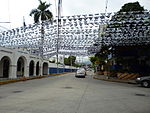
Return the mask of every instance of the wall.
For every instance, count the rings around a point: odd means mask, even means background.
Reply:
[[[36,56],[31,54],[26,50],[25,49],[13,48],[0,47],[0,76],[1,78],[5,78],[4,74],[5,68],[3,67],[7,67],[3,65],[7,64],[3,62],[5,61],[3,60],[8,60],[9,68],[7,65],[8,69],[7,68],[8,73],[8,77],[6,78],[15,78],[24,76],[27,77],[31,76],[30,74],[31,72],[31,62],[33,62],[32,68],[32,70],[33,68],[32,73],[33,71],[32,76],[38,76],[39,75],[48,74],[49,60],[47,59],[43,59],[39,56]],[[36,70],[37,66],[37,63],[39,63],[39,68],[38,72],[39,71],[38,75],[37,74],[37,68]],[[47,64],[44,66],[43,68],[43,64]],[[18,66],[22,65],[21,66],[21,67]],[[20,61],[21,63],[18,62]]]

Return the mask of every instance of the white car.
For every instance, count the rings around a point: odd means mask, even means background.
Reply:
[[[85,78],[86,74],[86,70],[83,68],[79,69],[78,69],[75,74],[75,77],[81,77]]]

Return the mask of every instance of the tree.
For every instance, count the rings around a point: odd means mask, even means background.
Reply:
[[[140,2],[131,2],[123,5],[119,11],[113,15],[109,23],[104,30],[105,31],[104,38],[102,35],[102,45],[100,51],[94,56],[98,57],[101,64],[107,66],[111,64],[108,61],[108,55],[113,56],[111,57],[111,61],[113,61],[119,59],[116,51],[118,47],[124,45],[132,43],[137,43],[135,42],[137,38],[134,38],[135,35],[139,35],[138,31],[140,31],[139,28],[143,28],[144,25],[146,25],[142,23],[142,27],[141,27],[139,23],[137,25],[137,23],[139,20],[137,21],[138,18],[136,17],[140,17],[140,14],[143,15],[145,10],[144,9],[139,3]],[[107,61],[109,63],[104,63]],[[145,20],[143,19],[145,18],[141,19],[141,20]],[[142,21],[140,21],[140,22],[144,22]],[[127,62],[125,61],[124,61],[125,63]]]
[[[65,65],[69,65],[72,66],[70,65],[74,66],[75,64],[76,57],[74,56],[69,56],[68,58],[64,58],[64,63]]]
[[[70,63],[68,59],[69,58],[64,58],[64,64],[66,65],[70,65]]]
[[[37,23],[41,21],[42,21],[42,22],[46,20],[50,20],[50,22],[52,22],[53,16],[52,12],[49,12],[51,11],[47,8],[49,8],[51,4],[46,4],[46,2],[41,2],[43,1],[39,0],[39,4],[40,3],[38,7],[36,8],[38,9],[32,9],[30,13],[30,16],[34,16],[34,22]]]
[[[143,44],[143,43],[146,39],[142,38],[148,36],[147,31],[149,30],[147,29],[149,25],[147,23],[150,21],[147,19],[149,16],[149,12],[146,12],[143,7],[138,3],[140,2],[130,2],[132,3],[127,3],[123,5],[119,11],[114,15],[110,21],[110,24],[107,25],[105,37],[109,43],[108,45],[113,47],[114,52],[113,57],[114,62],[115,60],[115,65],[117,64],[123,66],[125,70],[131,70],[128,68],[132,67],[133,61],[138,61],[138,59],[136,56],[133,60],[131,56],[129,59],[129,56],[127,53],[128,52],[129,54],[129,50],[134,52],[134,51],[138,49],[130,49],[134,47],[136,48],[136,45]],[[128,55],[128,57],[126,57],[127,55]],[[132,62],[131,64],[129,63]],[[106,43],[106,40],[105,41]],[[128,48],[129,47],[131,48]]]
[[[73,66],[75,63],[76,57],[74,56],[69,56],[68,59],[71,65]]]
[[[96,61],[100,61],[98,59],[100,58],[93,56],[95,57],[89,57],[89,58],[93,65],[94,65]]]
[[[140,2],[133,2],[133,3],[131,2],[129,3],[124,4],[118,12],[113,16],[112,15],[112,19],[110,21],[112,24],[107,25],[107,28],[111,26],[113,28],[123,27],[127,24],[130,24],[130,26],[133,26],[131,25],[132,23],[130,23],[129,20],[135,20],[137,19],[133,17],[135,16],[130,16],[133,15],[142,14],[144,10],[144,8],[138,3]],[[122,22],[125,24],[120,24],[120,22]],[[128,13],[133,12],[130,14]],[[134,24],[135,24],[134,22],[133,25]],[[123,22],[124,21],[126,22]]]
[[[136,2],[131,3],[133,2],[129,3],[127,3],[123,5],[119,12],[124,12],[137,11],[144,11],[144,8],[140,5],[138,1]]]
[[[49,8],[51,4],[47,4],[46,2],[41,2],[43,1],[39,0],[39,4],[40,3],[37,8],[38,9],[32,9],[30,13],[30,16],[34,16],[34,21],[35,23],[39,23],[41,21],[42,22],[41,25],[41,43],[39,48],[41,57],[43,57],[43,50],[44,36],[44,23],[42,23],[46,20],[50,20],[50,24],[51,22],[52,24],[53,16],[52,12],[47,8]]]
[[[139,32],[139,28],[145,26],[145,25],[144,21],[140,21],[145,19],[146,18],[141,15],[145,14],[144,11],[145,11],[143,6],[142,8],[142,6],[138,3],[140,2],[132,2],[124,4],[118,12],[113,16],[112,17],[110,21],[110,24],[107,25],[106,31],[107,33],[105,35],[106,39],[109,39],[104,41],[108,42],[107,41],[113,45],[115,45],[119,43],[129,43],[127,42],[131,43],[131,41],[126,39],[124,42],[122,39],[123,36],[126,37],[134,39],[131,37],[134,37],[137,33],[139,36],[138,30]],[[116,37],[120,37],[121,38],[116,38]],[[142,19],[139,19],[140,18]],[[110,38],[107,38],[108,37]]]

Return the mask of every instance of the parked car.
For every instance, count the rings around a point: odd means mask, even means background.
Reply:
[[[146,87],[150,87],[150,76],[146,76],[142,77],[139,77],[136,79],[136,83],[139,84],[141,84],[141,86]]]
[[[81,77],[85,78],[86,74],[86,70],[83,68],[79,69],[78,69],[75,74],[75,77]]]

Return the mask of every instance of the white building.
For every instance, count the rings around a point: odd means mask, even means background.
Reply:
[[[27,50],[21,49],[16,49],[10,48],[0,47],[0,78],[12,78],[23,77],[23,76],[27,77],[34,76],[45,75],[49,74],[48,71],[49,64],[49,60],[47,59],[43,59],[39,56],[31,55]]]

